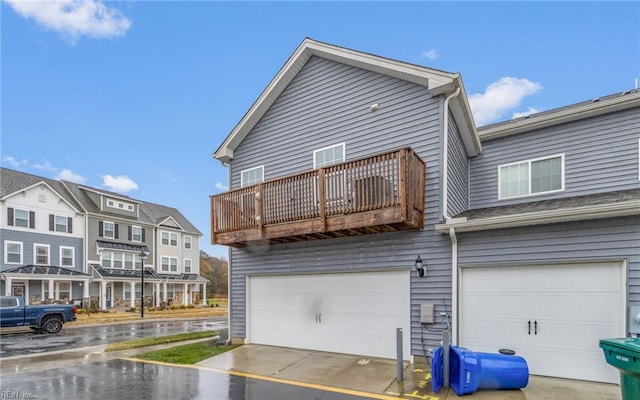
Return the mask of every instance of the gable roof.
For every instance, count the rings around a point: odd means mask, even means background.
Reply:
[[[636,107],[640,107],[640,88],[623,92],[605,96],[529,115],[508,121],[501,122],[484,126],[478,129],[479,138],[484,141],[534,130],[578,120],[625,110]]]
[[[460,74],[447,72],[398,61],[305,38],[301,44],[291,56],[212,156],[223,162],[228,162],[233,159],[235,150],[312,56],[320,57],[351,66],[393,77],[426,87],[433,96],[454,93],[456,89],[460,88],[460,94],[450,101],[451,110],[458,125],[464,145],[470,157],[479,154],[481,150],[481,145],[475,129],[475,126]]]
[[[0,199],[4,200],[12,196],[25,190],[31,189],[39,184],[44,184],[55,193],[72,208],[78,212],[83,211],[83,208],[66,189],[63,184],[59,181],[17,171],[5,168],[0,168]]]

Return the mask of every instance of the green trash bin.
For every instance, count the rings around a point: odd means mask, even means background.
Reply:
[[[635,400],[640,399],[640,339],[632,338],[617,338],[613,339],[601,339],[599,345],[603,350],[607,363],[617,368],[620,372],[620,381],[622,396],[622,400]]]

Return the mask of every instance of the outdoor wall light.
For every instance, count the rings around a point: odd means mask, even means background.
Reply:
[[[419,254],[416,260],[415,259],[415,264],[416,272],[418,277],[424,277],[426,274],[426,269],[420,256]]]

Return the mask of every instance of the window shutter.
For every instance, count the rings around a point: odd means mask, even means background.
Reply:
[[[29,214],[29,226],[31,229],[35,229],[35,213],[34,211],[30,211]]]
[[[119,225],[116,223],[114,223],[114,238],[117,239],[118,239],[119,235],[119,228],[118,230]]]
[[[54,231],[55,229],[55,219],[54,215],[50,214],[49,215],[49,231]]]
[[[132,239],[132,226],[128,226],[128,240],[131,241]]]
[[[73,233],[72,224],[73,226],[73,219],[72,217],[68,217],[68,221],[67,225],[68,229],[68,233]]]
[[[145,239],[145,229],[141,227],[141,241],[143,242],[147,241]]]
[[[7,208],[7,214],[8,212],[7,221],[9,226],[14,226],[14,209],[12,208]]]
[[[103,228],[103,223],[101,220],[99,223],[99,230],[98,235],[99,237],[103,237],[103,232],[104,226]]]

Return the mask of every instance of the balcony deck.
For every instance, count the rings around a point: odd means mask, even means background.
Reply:
[[[410,147],[399,150],[314,170],[211,196],[211,211],[212,243],[237,247],[266,242],[273,244],[351,236],[422,228],[424,223],[425,164]]]

